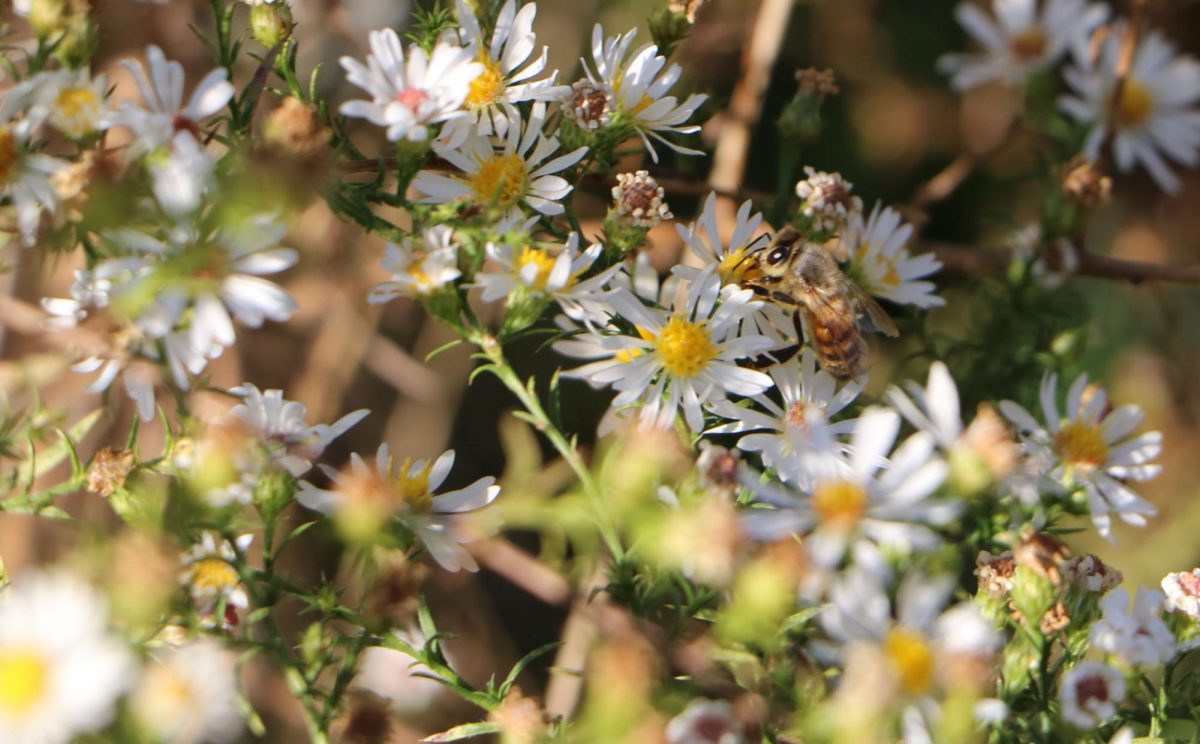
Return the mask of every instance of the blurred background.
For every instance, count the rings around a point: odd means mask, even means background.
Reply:
[[[796,3],[769,81],[761,118],[754,127],[743,182],[747,195],[774,194],[779,146],[774,120],[795,91],[794,72],[803,67],[831,67],[842,92],[826,102],[823,136],[805,155],[805,163],[847,176],[867,203],[907,204],[922,184],[961,154],[990,152],[956,192],[921,216],[921,241],[999,256],[1010,233],[1038,218],[1039,193],[1023,183],[1041,157],[1037,140],[1020,136],[992,152],[1020,98],[996,87],[956,96],[934,68],[939,55],[968,46],[948,0],[813,0]],[[398,457],[430,457],[451,446],[459,452],[449,488],[506,470],[499,426],[516,402],[487,375],[466,386],[473,362],[464,346],[425,358],[455,336],[404,299],[381,307],[364,303],[369,288],[387,277],[379,265],[384,242],[336,219],[318,199],[296,216],[289,242],[303,257],[283,283],[301,306],[292,321],[239,332],[239,343],[210,367],[211,385],[228,388],[247,380],[307,404],[311,422],[329,422],[358,407],[373,414],[327,451],[325,462],[339,466],[351,451],[372,452],[384,440]],[[1117,527],[1118,548],[1081,535],[1074,544],[1119,566],[1130,583],[1156,585],[1164,573],[1200,564],[1200,382],[1200,287],[1078,278],[1057,292],[1088,320],[1071,361],[1107,386],[1116,402],[1140,404],[1149,413],[1144,427],[1165,433],[1164,474],[1139,489],[1161,512],[1146,530]],[[434,573],[426,583],[442,628],[455,634],[449,653],[466,678],[480,682],[505,671],[523,654],[559,637],[568,608],[532,598],[486,568],[477,575]],[[1114,201],[1088,227],[1089,250],[1144,261],[1200,263],[1200,173],[1189,172],[1178,195],[1164,196],[1143,173],[1117,179]],[[137,95],[119,61],[157,43],[197,81],[214,63],[190,27],[211,28],[209,4],[174,0],[162,4],[104,0],[98,6],[100,41],[95,72],[107,73],[117,101]],[[685,70],[679,92],[708,92],[702,140],[712,148],[729,122],[724,112],[741,71],[758,5],[754,0],[710,0],[698,13],[695,28],[673,58]],[[400,0],[293,0],[302,76],[319,66],[318,91],[333,103],[355,97],[336,62],[341,55],[364,56],[367,31],[387,26],[403,30],[414,4]],[[535,28],[564,84],[579,79],[594,22],[613,34],[638,25],[646,42],[645,18],[660,4],[649,0],[541,0]],[[11,321],[0,327],[0,380],[6,388],[32,379],[47,407],[67,410],[66,421],[75,421],[100,404],[86,389],[89,378],[72,374],[33,328]],[[406,723],[394,741],[409,741],[476,715],[433,683],[410,676],[405,658],[369,659],[360,683],[392,701]],[[0,290],[34,306],[44,296],[65,296],[80,255],[46,256],[7,247]],[[56,559],[78,531],[30,518],[0,514],[0,552],[10,571]],[[966,261],[936,277],[949,305],[932,313],[931,328],[1004,312],[986,276],[960,271]],[[667,185],[667,199],[679,223],[693,220],[706,194],[711,158],[666,158],[657,166],[631,158],[620,170],[646,166]],[[1194,54],[1200,52],[1200,3],[1178,0],[1153,1],[1148,23]],[[567,424],[588,445],[608,400],[581,384],[565,383]],[[282,682],[264,671],[256,689],[283,742],[303,737]],[[338,573],[338,551],[331,535],[314,534],[307,549],[290,552],[288,570],[300,576]],[[106,399],[108,414],[80,447],[85,453],[126,436],[133,410],[121,394]],[[588,236],[599,234],[612,183],[585,180],[577,204]],[[565,361],[535,341],[508,354],[523,373],[546,377]],[[681,241],[670,223],[650,233],[652,259],[663,272],[680,260]],[[64,506],[86,524],[114,523],[106,503],[91,494],[76,494]],[[928,359],[904,359],[900,348],[884,348],[881,379],[901,374],[923,379]],[[356,121],[349,131],[365,153],[386,152],[382,133]],[[522,677],[523,690],[543,695],[550,656]],[[142,452],[156,452],[163,435],[157,422],[143,430]],[[228,402],[198,394],[196,411],[215,416]],[[990,339],[996,366],[1003,368],[1011,349],[1003,337]],[[510,538],[533,551],[538,546],[518,533]],[[238,84],[254,73],[249,59]]]

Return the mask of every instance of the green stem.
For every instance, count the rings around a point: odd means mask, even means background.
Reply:
[[[490,336],[472,339],[483,351],[490,363],[487,369],[503,383],[520,401],[527,412],[536,422],[537,427],[550,441],[557,451],[576,474],[596,513],[597,525],[603,539],[614,559],[619,561],[625,555],[615,529],[606,515],[602,490],[596,478],[571,442],[555,425],[534,393],[521,379],[505,358],[499,341]]]

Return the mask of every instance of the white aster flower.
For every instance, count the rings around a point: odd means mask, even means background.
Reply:
[[[555,85],[557,70],[540,79],[535,79],[546,71],[548,47],[543,46],[539,56],[533,26],[537,10],[536,3],[530,2],[518,8],[517,0],[506,0],[497,17],[490,41],[485,36],[477,18],[466,0],[456,0],[457,13],[462,29],[462,42],[474,50],[483,69],[482,73],[471,81],[465,100],[466,116],[451,122],[443,138],[454,144],[463,141],[472,131],[477,134],[504,137],[509,126],[521,119],[515,105],[529,101],[551,102],[565,94],[567,87]]]
[[[510,296],[515,290],[520,289],[554,299],[571,319],[580,320],[601,315],[607,308],[605,284],[621,269],[618,265],[580,282],[581,276],[595,263],[604,248],[602,244],[593,244],[583,251],[579,251],[579,234],[571,233],[566,243],[558,248],[543,248],[528,244],[518,248],[506,243],[488,243],[487,256],[497,264],[500,271],[476,273],[476,286],[483,288],[481,299],[486,302],[494,302]]]
[[[1148,432],[1135,437],[1128,437],[1145,417],[1137,406],[1128,405],[1109,412],[1106,393],[1097,388],[1088,389],[1086,374],[1078,377],[1068,391],[1065,414],[1061,416],[1056,402],[1058,382],[1057,374],[1049,374],[1041,382],[1040,399],[1045,425],[1040,424],[1028,411],[1011,401],[1001,401],[999,410],[1022,431],[1026,453],[1037,460],[1047,462],[1047,476],[1066,487],[1083,487],[1093,521],[1102,536],[1112,541],[1111,514],[1115,513],[1128,524],[1144,527],[1147,517],[1157,514],[1156,508],[1128,488],[1126,482],[1150,480],[1162,470],[1152,462],[1162,451],[1162,437],[1160,432]]]
[[[27,145],[31,133],[29,121],[17,123],[11,122],[0,124],[0,195],[9,197],[16,212],[18,229],[23,243],[31,247],[35,242],[42,208],[51,213],[56,211],[58,202],[51,181],[51,176],[66,167],[66,163],[56,158],[29,151]]]
[[[1200,567],[1191,571],[1169,573],[1163,578],[1161,583],[1162,589],[1165,594],[1165,605],[1168,610],[1184,613],[1194,620],[1200,620]]]
[[[456,455],[451,449],[434,460],[406,460],[398,464],[392,458],[388,445],[384,442],[378,449],[373,463],[369,464],[357,453],[353,454],[349,469],[339,472],[325,466],[319,466],[333,481],[333,489],[321,489],[303,481],[296,499],[304,506],[336,517],[356,536],[377,532],[392,518],[414,533],[435,561],[448,571],[478,570],[476,562],[460,543],[469,541],[471,537],[458,528],[459,515],[486,507],[497,497],[500,490],[492,476],[482,478],[461,489],[436,493],[451,471]]]
[[[570,339],[556,343],[554,348],[567,355],[600,360],[569,371],[566,376],[586,379],[595,384],[610,385],[619,393],[612,403],[618,407],[641,403],[641,420],[650,426],[671,427],[681,407],[688,427],[695,433],[703,429],[702,404],[720,400],[730,393],[742,396],[763,393],[772,382],[764,373],[738,366],[736,360],[751,356],[771,346],[771,340],[760,335],[738,333],[742,320],[762,303],[754,302],[751,290],[722,289],[720,279],[710,267],[692,281],[686,296],[676,296],[671,310],[645,306],[639,298],[623,288],[612,293],[608,300],[618,315],[637,329],[637,336],[618,333],[608,336],[592,328],[591,334],[604,336],[589,342]]]
[[[154,653],[155,658],[145,669],[131,697],[131,706],[135,716],[160,740],[177,744],[217,744],[236,740],[243,728],[239,707],[235,662],[233,655],[211,640],[201,640]]]
[[[93,79],[86,68],[70,70],[43,71],[17,85],[5,95],[0,107],[0,119],[9,119],[18,111],[24,111],[24,117],[31,129],[36,130],[47,122],[66,137],[78,140],[107,128],[109,115],[107,102],[108,84],[104,74]]]
[[[1090,632],[1090,640],[1094,647],[1119,658],[1129,665],[1155,667],[1163,665],[1175,655],[1176,649],[1175,637],[1161,616],[1164,599],[1163,592],[1142,587],[1132,607],[1128,593],[1122,588],[1116,589],[1100,600],[1102,618],[1093,625]]]
[[[1115,25],[1104,39],[1096,56],[1083,46],[1076,52],[1074,64],[1063,73],[1074,94],[1060,98],[1060,108],[1078,121],[1095,124],[1084,144],[1084,153],[1096,158],[1112,127],[1112,154],[1118,169],[1126,174],[1139,165],[1145,168],[1160,188],[1168,192],[1176,191],[1180,183],[1167,161],[1194,169],[1200,161],[1200,61],[1181,54],[1158,31],[1146,31],[1138,42],[1133,61],[1114,113],[1112,103],[1120,55],[1128,29],[1125,23]]]
[[[253,534],[245,534],[236,538],[235,543],[231,543],[214,532],[205,532],[200,535],[200,540],[183,554],[180,582],[187,590],[198,612],[206,615],[214,612],[224,603],[225,613],[220,624],[224,626],[237,625],[238,615],[249,607],[249,597],[233,564],[239,553],[244,553],[253,542]]]
[[[435,142],[433,151],[460,172],[456,175],[444,175],[428,170],[419,171],[412,186],[426,195],[419,203],[437,204],[466,199],[482,206],[495,205],[515,213],[519,206],[527,206],[547,216],[560,215],[565,209],[560,202],[573,188],[566,180],[556,174],[578,163],[588,149],[584,147],[548,160],[560,148],[557,136],[546,137],[542,131],[546,114],[544,102],[536,102],[526,122],[513,122],[502,141],[495,145],[490,137],[472,134],[458,148]]]
[[[780,401],[763,394],[751,397],[754,406],[740,405],[727,400],[713,404],[709,409],[729,422],[709,429],[709,434],[743,434],[737,445],[740,450],[760,453],[765,467],[776,469],[783,478],[801,477],[801,481],[795,484],[803,488],[812,484],[804,471],[788,466],[798,453],[809,451],[828,442],[835,442],[839,453],[849,449],[836,438],[851,434],[855,425],[855,419],[845,419],[835,422],[830,420],[850,404],[863,389],[860,381],[841,382],[819,367],[814,353],[806,347],[801,354],[784,364],[772,366],[768,371],[779,393]]]
[[[261,391],[251,383],[245,383],[229,391],[241,397],[243,401],[230,410],[230,415],[246,426],[252,435],[268,448],[272,460],[297,477],[307,472],[315,459],[319,458],[329,444],[370,414],[367,409],[360,409],[345,415],[333,424],[319,424],[310,426],[307,422],[307,407],[301,402],[284,400],[282,391],[275,389]]]
[[[933,438],[919,431],[892,452],[899,429],[899,416],[890,410],[876,408],[865,411],[857,420],[851,439],[849,460],[827,454],[796,458],[801,461],[793,466],[805,469],[812,487],[797,493],[777,485],[748,479],[746,484],[758,499],[777,508],[751,510],[746,515],[747,533],[759,540],[772,540],[795,534],[809,536],[804,544],[818,566],[832,568],[840,564],[849,549],[857,561],[874,570],[884,564],[881,548],[907,552],[925,552],[940,546],[941,538],[929,525],[939,526],[950,522],[960,511],[961,503],[940,500],[932,496],[948,475],[945,463],[936,457]]]
[[[800,212],[810,220],[813,228],[818,231],[838,231],[853,219],[861,217],[863,206],[862,198],[852,194],[853,185],[838,173],[819,172],[810,166],[804,167],[807,178],[797,183],[794,191],[802,201]]]
[[[152,181],[152,191],[162,210],[176,219],[197,211],[202,205],[205,194],[213,187],[216,161],[205,149],[203,145],[189,132],[181,131],[165,146],[150,154],[146,162]]]
[[[665,133],[691,134],[699,131],[699,126],[685,124],[708,97],[702,94],[691,94],[681,105],[674,96],[666,95],[679,79],[682,71],[678,65],[669,65],[654,44],[646,44],[629,53],[637,29],[618,36],[605,38],[602,27],[597,23],[592,34],[592,66],[584,65],[588,79],[596,86],[604,85],[617,102],[615,116],[623,117],[640,135],[654,161],[658,163],[658,156],[651,140],[656,140],[678,153],[699,155],[704,153],[674,143],[663,137]]]
[[[1063,718],[1073,725],[1084,730],[1091,730],[1110,719],[1116,714],[1118,705],[1125,700],[1126,688],[1123,673],[1111,666],[1095,661],[1083,661],[1066,673],[1062,680],[1060,693]]]
[[[882,207],[878,202],[865,222],[860,215],[851,219],[842,238],[849,260],[846,272],[866,293],[900,304],[911,304],[921,308],[945,305],[944,299],[934,294],[936,287],[932,282],[920,280],[937,272],[942,266],[931,253],[911,255],[907,246],[913,235],[913,226],[903,222],[899,212],[889,207]]]
[[[1090,4],[1085,0],[992,0],[994,20],[975,4],[963,1],[957,8],[955,14],[959,22],[972,38],[983,47],[977,54],[947,54],[937,64],[943,72],[952,75],[951,84],[959,92],[993,81],[998,81],[1010,85],[1021,85],[1032,74],[1052,67],[1071,49],[1086,42],[1090,33],[1108,17],[1108,7],[1102,4]]]
[[[398,35],[390,28],[369,33],[370,52],[365,65],[350,57],[342,57],[340,61],[349,82],[371,94],[372,100],[352,100],[341,105],[342,115],[366,119],[377,126],[386,127],[388,140],[424,141],[429,138],[429,125],[447,122],[466,115],[462,108],[472,82],[484,72],[484,66],[472,60],[472,51],[441,39],[429,56],[416,44],[411,44],[406,58]]]
[[[398,297],[421,298],[439,291],[461,276],[458,266],[458,244],[454,238],[454,229],[447,225],[436,225],[424,230],[419,238],[415,236],[406,237],[400,244],[389,243],[381,263],[391,275],[391,279],[374,287],[367,298],[368,303],[375,304],[387,302]]]
[[[676,716],[668,723],[665,734],[668,744],[742,744],[745,740],[742,731],[742,727],[734,712],[733,708],[727,701],[698,698],[691,701],[683,712]]]
[[[81,734],[98,731],[113,721],[116,701],[131,684],[135,668],[129,651],[107,631],[108,609],[105,600],[89,585],[66,573],[32,573],[20,577],[0,595],[0,740],[13,744],[65,744]]]
[[[185,105],[183,101],[184,89],[184,70],[179,62],[167,59],[159,47],[151,44],[147,49],[148,68],[136,61],[128,60],[121,63],[133,77],[142,97],[143,105],[139,106],[127,101],[113,116],[113,123],[129,128],[136,136],[128,154],[131,159],[170,143],[178,132],[186,131],[199,140],[202,126],[206,120],[218,113],[234,95],[235,89],[227,79],[227,71],[221,67],[208,73],[196,87]]]

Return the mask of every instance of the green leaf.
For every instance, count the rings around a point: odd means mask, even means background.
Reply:
[[[484,735],[498,733],[502,730],[499,724],[491,722],[478,722],[459,725],[439,733],[433,734],[418,741],[423,742],[448,742],[466,739]]]
[[[29,483],[48,472],[75,454],[74,442],[83,438],[92,428],[103,413],[103,409],[96,409],[79,421],[66,432],[59,431],[60,441],[40,453],[31,452],[30,457],[18,470],[19,480]]]
[[[553,650],[559,647],[562,643],[557,641],[542,646],[532,651],[519,660],[513,667],[504,681],[500,686],[498,692],[501,697],[506,696],[518,677],[529,664]]]

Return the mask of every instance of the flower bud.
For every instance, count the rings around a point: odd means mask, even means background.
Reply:
[[[820,109],[825,97],[836,94],[838,90],[831,71],[811,68],[797,71],[798,92],[785,108],[778,121],[778,126],[784,143],[794,148],[804,145],[819,135],[821,127]]]
[[[290,37],[293,25],[292,15],[289,7],[286,2],[256,4],[251,7],[250,20],[251,30],[253,38],[268,49],[273,48]]]

